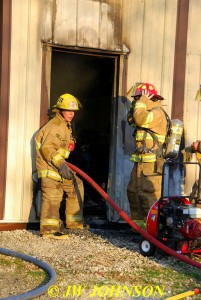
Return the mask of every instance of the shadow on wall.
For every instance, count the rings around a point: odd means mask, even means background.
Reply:
[[[37,130],[32,137],[30,142],[31,150],[32,169],[32,187],[33,192],[32,197],[32,204],[29,217],[29,221],[32,222],[40,219],[40,213],[42,200],[41,189],[41,184],[39,179],[38,178],[36,167],[36,145],[35,138],[38,133],[39,130]]]

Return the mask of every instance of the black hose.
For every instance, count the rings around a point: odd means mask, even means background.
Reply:
[[[24,300],[31,299],[38,296],[43,294],[47,291],[49,287],[55,283],[56,279],[56,274],[54,270],[47,264],[33,257],[20,253],[11,250],[3,249],[5,248],[0,248],[0,254],[1,254],[18,258],[28,262],[32,263],[42,269],[49,274],[50,278],[48,282],[45,285],[37,287],[32,290],[29,291],[15,296],[11,296],[4,298],[0,298],[2,300]]]

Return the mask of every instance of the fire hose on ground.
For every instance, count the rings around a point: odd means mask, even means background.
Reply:
[[[195,261],[191,259],[190,258],[178,253],[170,248],[166,246],[152,236],[140,227],[134,222],[131,219],[110,197],[109,196],[97,183],[84,172],[73,164],[67,162],[67,165],[74,171],[78,174],[92,186],[112,207],[121,217],[123,219],[134,229],[138,232],[146,239],[160,249],[179,260],[194,267],[201,269],[201,263]],[[199,294],[201,290],[197,288],[196,287],[193,291],[189,291],[173,297],[166,299],[167,300],[171,300],[182,299],[185,297],[192,295]],[[185,296],[183,295],[186,294]]]
[[[45,293],[51,285],[53,285],[56,281],[56,274],[54,270],[47,264],[31,256],[30,256],[10,250],[2,248],[0,248],[0,254],[10,256],[21,259],[28,262],[32,263],[45,271],[49,276],[50,277],[48,282],[44,285],[38,287],[34,289],[21,294],[4,298],[0,298],[2,300],[23,300],[32,299]]]

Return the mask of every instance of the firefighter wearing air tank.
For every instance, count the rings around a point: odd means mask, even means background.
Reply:
[[[59,212],[61,202],[63,197],[63,193],[66,192],[67,196],[66,205],[66,222],[67,228],[83,228],[83,200],[84,194],[83,183],[73,172],[67,165],[66,162],[75,145],[75,140],[72,135],[71,122],[76,111],[78,111],[81,106],[79,100],[70,94],[63,94],[58,99],[56,105],[53,106],[53,112],[57,112],[53,118],[40,129],[36,137],[36,165],[39,179],[41,177],[42,203],[40,222],[40,233],[43,238],[63,239],[68,237],[66,230],[61,228],[61,224]]]
[[[130,158],[134,165],[130,176],[130,180],[127,189],[127,194],[130,206],[131,217],[140,227],[144,228],[146,224],[145,222],[149,209],[155,201],[159,199],[161,195],[162,167],[164,162],[163,155],[163,144],[164,144],[167,132],[167,117],[161,106],[160,100],[165,99],[159,95],[156,88],[151,83],[136,83],[133,89],[133,100],[127,116],[127,120],[130,126],[134,127],[133,139],[134,137],[134,151]]]

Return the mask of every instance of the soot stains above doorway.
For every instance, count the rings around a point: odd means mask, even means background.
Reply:
[[[83,107],[80,111],[76,112],[72,125],[73,129],[73,133],[76,139],[76,143],[75,150],[71,153],[69,161],[84,171],[96,182],[107,191],[109,163],[111,124],[111,114],[113,103],[114,78],[115,68],[115,58],[102,55],[86,54],[70,51],[70,52],[52,48],[52,54],[51,77],[50,104],[50,108],[54,105],[57,99],[61,94],[68,93],[72,94],[79,99]],[[100,195],[84,181],[85,191],[85,210],[91,203],[97,206],[102,206],[103,202]]]

